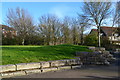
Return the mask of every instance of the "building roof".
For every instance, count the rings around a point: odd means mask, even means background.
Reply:
[[[97,29],[92,29],[90,33],[90,34],[93,33],[97,33]]]
[[[6,25],[1,25],[0,23],[0,26],[1,28],[6,30],[7,31],[11,31],[9,30],[14,31],[15,31],[15,29]]]
[[[107,36],[111,36],[111,34],[117,30],[117,27],[110,27],[102,26],[101,29],[105,34]]]
[[[100,27],[101,31],[102,32],[107,36],[112,36],[110,35],[118,29],[117,27],[112,27],[102,26]],[[95,32],[96,33],[97,33],[97,29],[92,29],[90,33],[90,34]]]

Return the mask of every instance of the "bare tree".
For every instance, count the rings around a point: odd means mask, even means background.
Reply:
[[[83,35],[85,34],[83,34],[86,29],[90,26],[92,25],[89,23],[89,20],[86,16],[78,14],[78,22],[80,30],[80,39],[82,46],[84,42],[84,41]]]
[[[80,40],[80,37],[79,39],[80,35],[79,36],[80,32],[80,26],[79,26],[77,18],[72,18],[71,27],[72,32],[71,35],[72,33],[73,44],[78,44]]]
[[[45,44],[49,45],[50,43],[50,34],[51,32],[50,21],[49,17],[45,16],[43,16],[39,18],[39,23],[40,21],[39,25],[38,30],[40,33],[40,35],[41,33],[44,38],[44,42],[47,42],[43,44]]]
[[[46,15],[45,15],[39,18],[39,23],[40,21],[39,26],[39,28],[38,26],[40,34],[42,34],[44,38],[47,45],[51,45],[49,44],[55,45],[60,34],[60,22],[58,18],[54,15],[50,14]]]
[[[32,17],[27,13],[28,12],[23,9],[17,8],[15,9],[17,10],[9,9],[7,16],[7,18],[6,22],[11,26],[15,28],[17,32],[17,35],[20,36],[21,40],[22,38],[22,44],[24,45],[25,40],[26,36],[27,36],[31,35],[34,31],[35,27],[33,23]]]
[[[96,25],[96,26],[98,29],[98,46],[100,47],[101,46],[100,37],[100,27],[104,21],[108,16],[109,14],[110,16],[111,10],[110,12],[111,8],[111,2],[84,2],[84,5],[82,11],[83,9],[83,14],[89,18],[94,25]]]
[[[118,3],[117,1],[116,10],[116,11],[118,15],[118,22],[117,20],[118,28],[118,32],[120,36],[120,0]]]
[[[63,20],[62,26],[61,27],[61,31],[63,39],[63,41],[62,39],[63,43],[70,43],[70,24],[71,26],[70,21],[71,21],[70,17],[68,17],[66,16]]]
[[[120,11],[119,13],[120,9],[119,6],[120,8],[120,2],[116,2],[118,3],[115,3],[115,7],[112,12],[112,27],[111,40],[111,44],[112,42],[112,37],[115,32],[117,32],[117,30],[120,30],[116,28],[115,30],[113,27],[116,26],[120,27],[119,26],[120,21],[119,23],[120,20]],[[113,5],[114,5],[114,4],[113,3]]]

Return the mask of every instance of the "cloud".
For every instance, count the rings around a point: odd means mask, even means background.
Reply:
[[[54,14],[60,18],[62,18],[66,16],[70,16],[68,15],[73,14],[74,9],[73,11],[74,8],[64,5],[58,5],[50,9],[49,13],[52,14]]]

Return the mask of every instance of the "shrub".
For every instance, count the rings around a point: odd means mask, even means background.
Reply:
[[[97,46],[98,44],[98,40],[97,35],[92,35],[94,34],[90,35],[92,34],[88,35],[87,35],[84,40],[84,45],[91,46]]]

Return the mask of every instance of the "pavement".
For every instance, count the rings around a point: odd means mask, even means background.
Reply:
[[[118,71],[118,67],[114,66],[110,67],[112,66],[90,66],[88,67],[87,65],[86,67],[79,69],[67,70],[63,70],[55,72],[40,73],[33,74],[22,76],[12,77],[15,78],[96,78],[94,77],[98,78],[96,77],[101,78],[115,78],[119,76]]]

